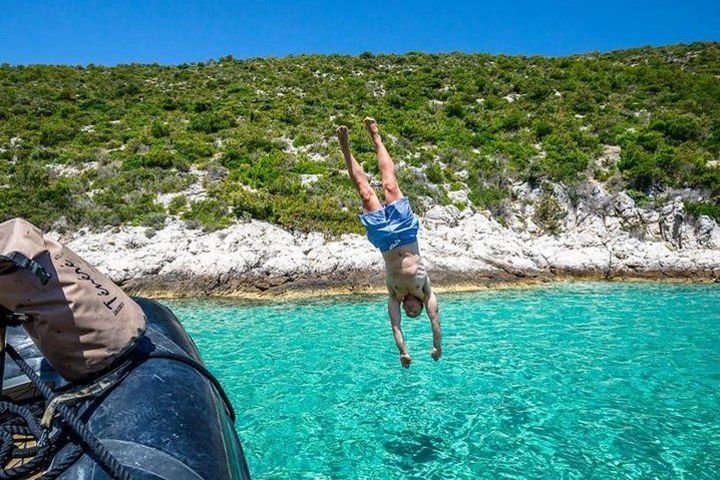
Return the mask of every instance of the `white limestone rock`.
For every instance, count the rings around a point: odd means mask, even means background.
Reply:
[[[431,228],[443,225],[450,226],[456,226],[460,216],[460,212],[458,208],[453,205],[446,206],[436,205],[427,211],[425,215],[425,223]]]
[[[556,186],[554,192],[567,214],[563,232],[559,236],[539,235],[540,229],[533,222],[533,199],[539,198],[538,191],[523,183],[513,187],[517,200],[505,227],[487,213],[468,208],[462,211],[454,206],[431,205],[422,218],[419,236],[421,251],[431,272],[452,273],[454,279],[531,277],[563,274],[603,276],[620,275],[678,275],[720,277],[720,227],[710,217],[688,218],[679,199],[658,207],[638,208],[626,194],[610,195],[599,185],[591,182],[571,192],[566,187]],[[184,222],[171,218],[149,238],[147,228],[126,226],[97,233],[80,230],[69,239],[68,246],[123,285],[150,284],[156,279],[206,279],[202,291],[215,291],[240,283],[268,288],[280,283],[300,282],[307,278],[328,278],[341,285],[354,275],[362,279],[374,278],[381,282],[384,265],[382,256],[362,235],[346,234],[336,238],[328,238],[319,233],[291,232],[262,221],[239,222],[215,233],[189,228]]]

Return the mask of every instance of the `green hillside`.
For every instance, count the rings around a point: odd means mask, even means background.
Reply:
[[[660,201],[666,189],[691,187],[703,191],[705,201],[688,205],[692,213],[720,214],[720,43],[702,43],[556,58],[462,54],[426,54],[338,56],[298,56],[237,61],[229,57],[205,63],[172,66],[128,65],[114,67],[0,66],[0,211],[3,219],[20,215],[46,228],[139,224],[160,227],[167,215],[174,215],[210,229],[225,226],[236,218],[260,218],[295,229],[337,233],[361,229],[355,218],[359,206],[333,136],[337,124],[349,125],[353,150],[369,172],[375,172],[374,152],[361,123],[366,114],[377,118],[394,159],[405,162],[398,172],[404,192],[422,208],[430,199],[441,204],[451,203],[452,191],[469,190],[469,203],[501,216],[513,182],[528,181],[541,186],[548,181],[572,184],[592,176],[614,190],[624,189],[641,202]],[[208,195],[189,204],[182,192],[201,180]],[[600,160],[607,145],[622,147],[620,162],[604,166]]]

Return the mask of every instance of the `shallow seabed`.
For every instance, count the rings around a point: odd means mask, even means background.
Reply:
[[[317,300],[254,303],[220,300],[166,300],[193,336],[207,364],[224,385],[238,412],[237,426],[254,479],[337,478],[419,479],[522,478],[720,478],[720,285],[641,283],[562,283],[535,287],[443,295],[440,299],[444,336],[444,358],[437,364],[430,359],[431,335],[427,318],[404,320],[404,329],[414,363],[408,371],[401,368],[392,337],[383,297],[342,297]]]

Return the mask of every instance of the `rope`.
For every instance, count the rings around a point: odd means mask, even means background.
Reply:
[[[56,410],[71,430],[79,436],[82,441],[95,456],[99,462],[111,477],[117,480],[133,480],[129,470],[117,460],[66,404],[60,403],[56,406]],[[49,402],[54,396],[52,389],[43,381],[37,375],[16,350],[11,345],[7,345],[7,352],[16,363],[20,369],[40,392]],[[18,409],[8,407],[9,411],[13,412],[17,411],[32,429],[37,425],[39,429],[36,436],[38,444],[41,449],[47,442],[47,431],[43,430],[36,418],[24,417],[22,407],[6,402],[2,402]],[[17,467],[20,469],[35,461],[37,457],[27,464]],[[16,476],[4,477],[0,476],[0,480],[7,478],[17,478]],[[34,469],[44,462],[38,461]]]
[[[80,445],[72,443],[53,458],[58,449],[58,442],[63,430],[59,428],[50,430],[48,421],[39,422],[38,418],[44,415],[39,405],[31,406],[22,406],[0,400],[0,464],[5,466],[11,458],[32,458],[30,461],[9,469],[0,469],[0,480],[21,478],[46,466],[51,463],[43,475],[43,480],[52,480],[57,478],[83,455],[84,451]],[[6,345],[6,351],[46,400],[48,406],[45,411],[47,417],[48,410],[57,412],[68,427],[76,434],[92,453],[110,476],[117,480],[133,480],[128,469],[115,458],[69,407],[64,397],[71,400],[75,399],[76,394],[57,395],[34,371],[12,345]],[[136,351],[129,360],[107,376],[117,377],[126,375],[134,368],[150,359],[165,359],[179,362],[189,366],[206,378],[213,386],[223,402],[231,421],[235,421],[235,411],[228,397],[218,380],[206,368],[190,357],[172,353],[160,352],[140,353]],[[36,439],[37,446],[20,449],[14,446],[14,435],[25,435]],[[108,386],[103,384],[99,390],[104,391]]]
[[[54,441],[59,435],[59,430],[52,438],[46,429],[42,428],[32,408],[18,405],[3,400],[0,404],[0,413],[5,420],[5,424],[0,427],[0,438],[2,442],[0,449],[0,464],[5,465],[13,458],[33,458],[29,461],[8,469],[0,469],[0,480],[13,479],[25,476],[37,470],[48,461],[54,450]],[[15,448],[15,436],[17,434],[35,438],[37,446],[26,448]]]

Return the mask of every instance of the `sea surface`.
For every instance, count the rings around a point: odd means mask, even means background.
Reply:
[[[439,296],[444,345],[442,359],[437,364],[430,359],[431,333],[428,318],[404,319],[403,327],[413,361],[411,369],[401,369],[382,296],[340,296],[319,300],[254,303],[218,300],[166,300],[194,338],[207,364],[224,385],[238,413],[236,425],[254,479],[539,479],[720,479],[720,286],[650,283],[569,283]]]

